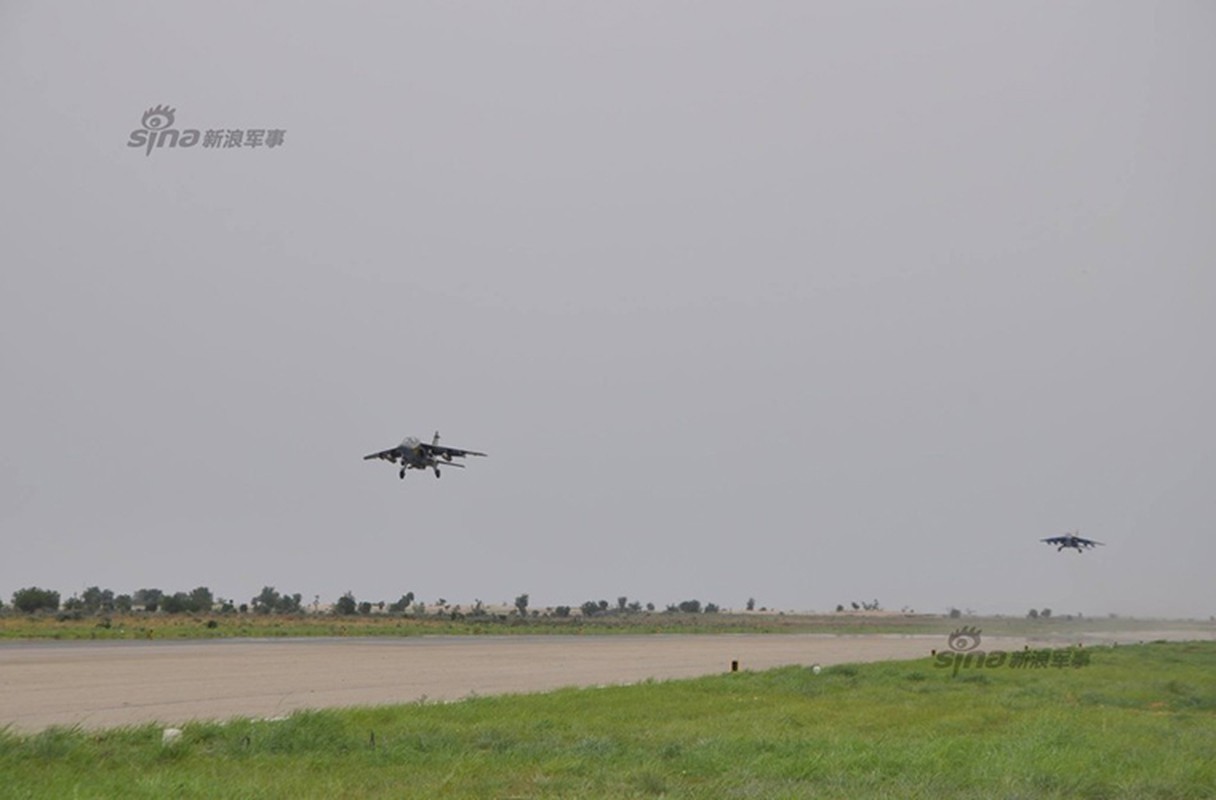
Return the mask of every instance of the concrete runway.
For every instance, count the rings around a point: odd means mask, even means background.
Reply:
[[[733,660],[744,670],[761,670],[784,665],[829,664],[924,657],[928,667],[931,648],[945,648],[944,635],[883,635],[773,634],[699,635],[493,636],[390,638],[314,638],[275,640],[140,641],[0,643],[0,725],[25,734],[53,725],[99,728],[155,722],[176,725],[190,720],[280,716],[299,709],[455,700],[475,695],[536,692],[562,687],[631,683],[649,679],[672,679],[727,672]],[[984,637],[985,649],[1021,649],[1027,640],[1014,637]],[[1143,633],[1129,635],[1128,642],[1144,638]]]

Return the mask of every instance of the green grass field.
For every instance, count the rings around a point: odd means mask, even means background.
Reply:
[[[955,676],[929,659],[831,667],[817,675],[802,667],[601,689],[571,689],[540,695],[475,698],[452,704],[425,704],[296,714],[282,721],[189,724],[177,744],[165,745],[156,726],[100,732],[54,729],[32,736],[0,735],[0,796],[7,798],[129,797],[334,798],[651,798],[1216,798],[1216,642],[1195,642],[1088,649],[1088,666],[1038,669],[964,668]]]

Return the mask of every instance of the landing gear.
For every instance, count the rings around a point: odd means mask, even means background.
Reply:
[[[441,473],[438,467],[434,467],[434,473],[436,478],[438,479],[441,477]]]
[[[399,478],[404,480],[406,468],[404,467],[403,466],[399,472]]]

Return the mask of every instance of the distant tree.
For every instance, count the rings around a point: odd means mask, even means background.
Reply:
[[[746,610],[750,612],[755,610],[756,602],[754,598],[749,597],[746,603]]]
[[[60,596],[58,592],[50,590],[45,590],[38,587],[27,587],[14,592],[12,596],[12,604],[16,610],[26,613],[33,613],[40,610],[57,611],[60,605]]]
[[[370,615],[373,605],[370,601],[363,601],[358,604],[358,613],[362,615]]]
[[[1029,610],[1027,616],[1031,619],[1037,619],[1039,615],[1038,610],[1033,608]]]
[[[607,600],[600,600],[597,604],[600,613],[606,613],[609,609],[610,606]]]
[[[102,590],[97,586],[93,586],[84,590],[81,595],[85,610],[93,613],[114,611],[115,606],[115,599],[113,591],[108,589]]]
[[[700,601],[695,599],[691,600],[682,601],[678,606],[679,611],[692,614],[699,613],[701,612],[702,608]]]
[[[295,593],[289,596],[285,594],[280,596],[274,609],[280,613],[290,613],[292,614],[301,613],[303,608],[302,604],[303,596],[299,593]]]
[[[271,586],[264,586],[259,595],[251,599],[252,607],[255,613],[268,614],[277,609],[281,600],[281,596],[277,590]]]
[[[634,601],[628,604],[627,611],[630,613],[640,613],[642,609],[641,603],[637,601]]]
[[[81,611],[85,609],[84,601],[79,597],[74,595],[63,601],[62,606],[63,610],[68,611]]]
[[[952,607],[949,612],[949,617],[953,619],[961,618],[962,612],[957,608]]]
[[[164,594],[162,590],[154,588],[143,588],[138,590],[134,594],[134,604],[141,606],[148,612],[154,612],[158,610],[161,599]]]
[[[845,608],[842,604],[838,604],[836,607],[836,612],[844,612]]]
[[[333,610],[335,614],[344,615],[352,615],[356,613],[357,609],[357,602],[352,592],[348,591],[338,599],[334,605]]]
[[[715,604],[711,602],[706,604],[704,608],[704,613],[719,613],[719,607]]]
[[[1040,618],[1050,618],[1052,615],[1052,610],[1049,608],[1045,608],[1040,611]]]
[[[198,613],[210,613],[215,603],[213,595],[210,589],[204,586],[198,586],[190,594],[190,600],[191,610]]]
[[[169,614],[178,614],[192,611],[193,607],[190,596],[184,592],[177,592],[172,595],[167,595],[162,598],[160,604],[160,610]]]
[[[116,611],[123,613],[130,613],[133,605],[133,599],[131,595],[127,594],[119,594],[114,599],[114,607]]]
[[[403,613],[409,609],[413,603],[414,599],[414,592],[407,592],[397,601],[389,605],[388,610],[393,613]]]
[[[571,606],[558,606],[554,608],[554,616],[561,618],[568,618],[571,613]]]
[[[855,601],[854,600],[851,604],[853,611],[860,610],[860,608],[859,604]]]
[[[599,605],[594,601],[585,601],[581,606],[581,610],[584,617],[592,617],[599,613]]]
[[[516,610],[521,617],[526,617],[529,601],[529,595],[525,593],[515,597],[514,604]]]
[[[628,600],[627,596],[619,596],[617,599],[617,611],[621,613],[625,613],[628,609]]]
[[[646,608],[648,612],[653,612],[655,611],[655,607],[654,603],[651,602],[646,604]]]

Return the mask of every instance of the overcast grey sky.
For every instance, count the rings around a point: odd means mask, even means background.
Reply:
[[[534,607],[624,597],[661,606],[685,600],[805,610],[876,598],[886,607],[1203,616],[1215,613],[1216,296],[1216,5],[1207,2],[791,3],[672,2],[44,3],[0,3],[0,532],[0,597],[32,584],[61,590],[208,587],[241,603],[267,585],[329,602],[350,588],[358,598],[506,602],[527,591]],[[174,108],[174,130],[283,130],[278,148],[128,148],[144,112],[160,103]],[[447,444],[490,452],[440,480],[360,457],[438,428]],[[1077,557],[1036,541],[1074,527],[1109,545]]]

